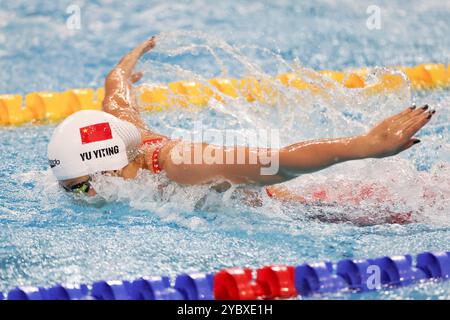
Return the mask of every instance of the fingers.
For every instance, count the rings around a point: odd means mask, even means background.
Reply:
[[[430,121],[435,112],[435,110],[430,110],[432,111],[424,112],[418,116],[408,121],[405,125],[404,133],[408,135],[408,136],[412,136]]]
[[[134,52],[138,55],[141,56],[151,50],[156,44],[156,40],[155,36],[154,36],[149,39],[146,40],[137,46],[133,51]]]
[[[409,126],[417,121],[422,118],[427,116],[428,114],[429,113],[425,111],[429,108],[422,107],[414,111],[408,118],[404,119],[404,120],[401,125],[405,128],[409,127]]]
[[[407,114],[403,117],[400,119],[403,123],[404,122],[408,121],[414,118],[419,116],[429,109],[429,106],[427,105],[425,105],[419,108],[416,108],[411,112]]]
[[[136,83],[137,82],[143,77],[144,73],[142,72],[137,72],[132,74],[130,79],[132,83]]]
[[[156,40],[155,36],[152,36],[150,39],[146,40],[143,44],[143,52],[145,53],[149,51],[154,48],[156,44]]]
[[[411,139],[404,145],[403,145],[400,151],[401,152],[402,152],[421,142],[421,140],[417,139],[413,138],[415,139]]]
[[[407,108],[401,112],[391,117],[391,120],[396,121],[409,114],[413,112],[416,108],[417,107],[413,106]]]
[[[428,110],[428,105],[426,105],[422,107],[417,109],[417,108],[406,114],[400,118],[397,119],[397,121],[394,121],[394,125],[398,127],[400,130],[404,130],[410,126],[415,123],[420,119],[421,119],[429,113],[425,111]]]
[[[415,144],[421,141],[417,139],[409,139],[414,135],[430,121],[432,117],[435,113],[435,110],[428,110],[429,107],[426,105],[423,107],[413,111],[405,122],[401,123],[399,128],[403,138],[407,140],[406,144],[403,144],[402,151],[407,149]]]
[[[403,146],[402,151],[403,151],[408,149],[414,145],[419,143],[422,141],[418,139],[411,139]]]

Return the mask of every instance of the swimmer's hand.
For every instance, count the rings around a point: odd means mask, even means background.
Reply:
[[[142,55],[146,53],[155,47],[156,43],[156,39],[155,36],[152,36],[152,37],[146,40],[136,47],[135,51],[136,50]]]
[[[362,136],[365,154],[366,157],[381,158],[395,155],[409,148],[420,141],[420,140],[411,137],[428,123],[435,112],[435,110],[429,110],[428,104],[420,108],[410,107],[400,113],[386,119],[377,125],[366,134]]]
[[[134,52],[135,59],[136,61],[143,55],[155,47],[156,43],[155,36],[150,37],[152,38],[146,40],[136,47],[131,53],[132,56]],[[131,83],[133,84],[139,81],[143,76],[143,72],[139,71],[131,74],[130,79]]]

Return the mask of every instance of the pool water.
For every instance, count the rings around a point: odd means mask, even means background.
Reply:
[[[437,111],[432,121],[417,135],[423,142],[393,158],[347,162],[300,178],[286,184],[298,193],[307,193],[319,187],[336,196],[358,190],[364,182],[387,188],[393,203],[379,203],[370,199],[358,205],[314,207],[300,205],[281,205],[261,192],[262,206],[254,207],[246,204],[238,190],[233,189],[221,194],[209,191],[207,187],[181,187],[167,181],[164,175],[154,176],[142,171],[135,182],[103,177],[94,183],[104,201],[92,203],[69,197],[60,190],[47,166],[46,147],[55,124],[0,128],[0,291],[6,291],[18,285],[50,286],[56,283],[89,283],[102,279],[134,279],[144,275],[175,275],[184,271],[208,272],[235,266],[259,267],[268,264],[288,264],[348,258],[363,258],[430,251],[448,251],[450,247],[450,91],[441,89],[425,92],[412,91],[406,81],[399,90],[384,95],[366,96],[362,90],[330,88],[324,96],[281,89],[283,98],[278,104],[250,103],[242,99],[210,102],[206,109],[178,109],[143,116],[150,127],[164,134],[190,133],[198,122],[214,133],[226,129],[244,135],[247,130],[270,127],[279,130],[282,145],[302,140],[345,136],[363,133],[377,122],[411,104],[428,104]],[[121,1],[4,1],[0,2],[0,93],[27,93],[33,91],[57,91],[80,87],[101,87],[105,75],[127,50],[150,35],[159,34],[158,46],[140,62],[139,68],[146,72],[142,82],[149,84],[185,79],[203,80],[218,76],[240,77],[250,75],[262,78],[292,70],[300,71],[318,85],[325,85],[328,80],[317,76],[312,70],[420,64],[424,62],[449,63],[450,51],[450,3],[441,1],[376,1],[381,10],[381,30],[369,30],[366,26],[368,1],[280,1],[274,2],[224,1],[214,3],[203,0],[172,3],[140,1],[125,4]],[[361,294],[338,294],[331,297],[341,299],[450,299],[450,282],[428,282],[408,287]],[[412,212],[413,223],[405,225],[383,223],[388,211]],[[67,6],[77,4],[81,11],[81,29],[69,30],[66,25]],[[376,223],[371,226],[360,226],[352,222],[368,215]],[[341,218],[349,223],[326,223],[316,218],[320,216]],[[377,68],[371,76],[373,81],[390,70]],[[434,195],[426,201],[423,194]]]

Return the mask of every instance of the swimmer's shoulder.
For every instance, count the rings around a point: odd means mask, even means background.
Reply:
[[[157,139],[170,140],[167,136],[156,133],[150,130],[144,130],[146,131],[142,131],[142,142],[144,142],[150,140]]]

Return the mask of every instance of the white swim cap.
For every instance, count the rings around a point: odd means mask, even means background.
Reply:
[[[92,174],[103,171],[116,170],[121,169],[134,159],[141,144],[141,135],[138,129],[132,124],[105,112],[92,110],[82,110],[71,115],[58,125],[54,131],[48,146],[48,160],[54,174],[58,180],[63,180],[70,179]]]

